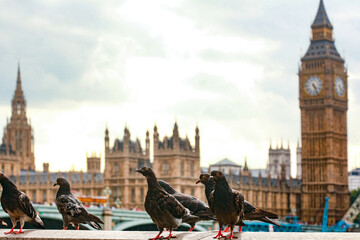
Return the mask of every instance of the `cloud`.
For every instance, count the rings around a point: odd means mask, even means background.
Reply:
[[[269,140],[289,142],[292,149],[292,162],[295,163],[295,144],[300,135],[300,111],[298,105],[298,64],[310,42],[310,26],[317,11],[318,1],[306,0],[301,3],[281,0],[269,1],[190,1],[186,0],[166,1],[136,1],[132,0],[99,2],[89,1],[38,1],[27,2],[0,1],[0,95],[0,125],[5,126],[16,79],[16,63],[20,58],[23,86],[28,108],[28,116],[32,118],[35,135],[37,164],[51,160],[51,170],[67,170],[74,161],[80,162],[74,168],[84,168],[86,152],[102,152],[105,125],[109,126],[111,138],[122,137],[125,124],[129,126],[133,138],[138,137],[143,140],[146,130],[151,130],[156,122],[161,135],[170,135],[176,117],[182,137],[188,134],[192,142],[196,123],[200,127],[202,164],[212,163],[226,157],[241,163],[247,154],[250,167],[265,167]],[[349,107],[348,116],[349,138],[349,164],[360,148],[357,132],[357,120],[360,113],[358,92],[360,76],[358,42],[360,19],[356,13],[360,6],[358,1],[350,1],[345,4],[332,0],[328,0],[325,5],[334,27],[337,49],[344,49],[349,76]]]

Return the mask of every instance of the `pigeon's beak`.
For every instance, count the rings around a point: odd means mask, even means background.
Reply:
[[[135,172],[137,172],[141,173],[143,172],[139,169],[135,170]]]
[[[53,186],[54,186],[58,185],[56,181]]]
[[[201,181],[199,178],[196,182],[196,184],[200,183]]]
[[[2,222],[1,224],[5,226],[7,226],[7,223],[3,221]]]

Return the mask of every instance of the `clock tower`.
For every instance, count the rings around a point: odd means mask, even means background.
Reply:
[[[311,26],[312,30],[312,36],[309,48],[301,60],[301,66],[299,70],[299,101],[301,113],[302,169],[302,218],[304,222],[310,222],[321,223],[325,201],[325,197],[330,197],[329,203],[328,224],[333,225],[342,218],[349,206],[349,198],[347,164],[347,125],[348,91],[347,70],[344,65],[344,60],[337,51],[332,34],[333,27],[329,20],[322,0],[320,0],[319,8],[314,21]]]

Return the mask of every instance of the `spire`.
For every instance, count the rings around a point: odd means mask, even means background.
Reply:
[[[333,29],[333,28],[332,24],[331,24],[326,12],[323,2],[323,0],[320,0],[319,8],[313,23],[311,26],[312,28],[327,27],[331,29]]]
[[[333,34],[333,27],[328,17],[324,7],[323,0],[320,0],[319,8],[313,23],[311,26],[312,30],[312,34],[311,43],[305,55],[301,60],[317,60],[326,58],[330,58],[337,61],[344,62],[337,50],[334,43]]]
[[[244,172],[247,172],[249,170],[247,164],[247,157],[245,156],[244,170]]]
[[[21,75],[20,66],[20,62],[18,62],[18,67],[17,80],[16,85],[15,96],[16,96],[21,99],[23,98],[23,92],[22,88]]]
[[[16,88],[16,92],[19,91],[21,91],[22,93],[21,80],[20,66],[20,62],[18,62],[18,70],[17,79]]]

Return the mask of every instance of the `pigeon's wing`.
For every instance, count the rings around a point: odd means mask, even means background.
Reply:
[[[244,198],[242,194],[238,191],[234,190],[232,190],[232,192],[234,196],[234,203],[236,210],[239,213],[237,214],[243,215],[244,213]]]
[[[186,208],[190,210],[192,214],[195,214],[200,211],[206,211],[208,207],[207,206],[206,204],[193,196],[185,194],[179,193],[173,194],[173,196]]]
[[[209,200],[209,205],[210,209],[214,212],[214,190],[210,193]]]
[[[158,204],[160,208],[165,210],[172,214],[175,218],[182,218],[185,214],[186,216],[186,210],[182,204],[173,196],[169,194],[165,193],[165,191],[159,193],[164,196],[158,198]]]
[[[252,213],[252,212],[256,211],[256,209],[252,204],[245,200],[244,203],[244,214]]]
[[[58,208],[61,214],[65,214],[71,216],[71,217],[80,219],[84,216],[88,216],[88,213],[82,204],[77,198],[72,195],[61,195],[57,197],[56,202]]]
[[[33,219],[37,216],[37,214],[34,208],[29,199],[25,193],[21,192],[22,193],[18,196],[17,200],[19,208],[29,217]]]

